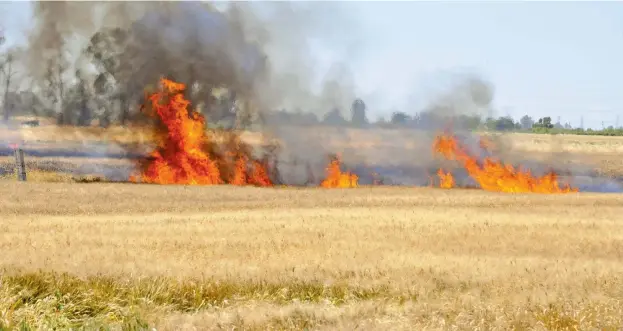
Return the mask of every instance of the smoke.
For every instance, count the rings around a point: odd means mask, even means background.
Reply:
[[[244,22],[245,31],[248,38],[260,44],[269,61],[269,72],[258,93],[263,97],[262,104],[266,109],[300,109],[322,116],[333,108],[337,108],[344,114],[348,111],[355,95],[353,77],[349,64],[356,58],[352,51],[360,41],[356,32],[359,24],[346,14],[347,7],[339,3],[294,3],[290,2],[260,3],[240,3],[235,6]]]
[[[356,19],[347,13],[348,5],[337,2],[241,2],[221,3],[185,2],[34,2],[33,9],[35,24],[28,36],[28,51],[24,59],[30,75],[38,82],[37,91],[46,97],[49,106],[60,112],[66,93],[60,86],[69,86],[77,68],[93,75],[87,80],[92,94],[94,77],[102,71],[85,60],[84,49],[95,32],[121,29],[124,38],[108,85],[116,86],[115,96],[122,92],[127,98],[127,107],[135,112],[146,89],[153,88],[161,75],[188,84],[188,97],[194,106],[205,114],[211,123],[229,115],[213,94],[215,89],[225,88],[234,93],[242,111],[256,115],[269,111],[284,109],[311,112],[320,118],[335,108],[347,119],[353,99],[360,97],[351,63],[356,62],[359,48],[363,42]],[[263,130],[283,142],[282,173],[288,183],[304,183],[307,179],[307,164],[316,179],[322,177],[328,153],[341,152],[345,163],[362,166],[362,172],[377,172],[396,183],[425,184],[440,163],[430,150],[435,134],[451,126],[454,131],[462,131],[460,124],[451,119],[462,116],[476,116],[484,118],[492,114],[495,90],[491,82],[475,73],[438,77],[443,88],[428,93],[412,103],[415,107],[403,109],[411,115],[423,110],[443,120],[429,120],[420,132],[412,130],[394,130],[369,134],[362,130],[290,128],[266,121]],[[95,147],[83,139],[83,149],[101,156],[111,152],[103,147]],[[477,139],[466,139],[476,149]],[[497,145],[507,149],[502,140],[494,140]],[[55,69],[58,76],[50,78],[50,69]],[[114,149],[125,148],[120,143]],[[82,139],[76,132],[76,140]]]
[[[417,130],[409,127],[401,129],[385,130],[377,130],[370,134],[361,133],[356,137],[352,137],[346,144],[352,146],[345,155],[345,161],[359,165],[361,170],[360,174],[363,180],[371,181],[370,173],[375,171],[389,183],[407,185],[428,185],[431,177],[441,166],[448,163],[436,156],[432,150],[434,139],[440,132],[448,130],[461,136],[463,141],[470,149],[481,153],[478,136],[468,132],[463,119],[471,117],[484,119],[492,111],[495,91],[492,83],[482,76],[474,73],[462,73],[458,72],[448,75],[440,74],[433,76],[428,90],[420,87],[421,91],[414,91],[414,95],[420,94],[421,100],[412,100],[411,105],[406,105],[404,109],[408,116],[415,116]],[[493,139],[495,144],[499,146],[504,142]],[[372,135],[379,138],[372,141]],[[423,95],[421,90],[427,90]]]
[[[92,5],[85,2],[42,2],[36,2],[32,9],[35,20],[34,25],[28,36],[28,52],[24,58],[31,75],[36,79],[42,79],[49,66],[50,61],[58,62],[76,60],[78,56],[72,38],[79,36],[84,36],[94,30],[94,23],[92,19]]]
[[[247,36],[261,45],[268,60],[268,71],[256,94],[263,110],[270,111],[274,110],[301,111],[313,114],[321,120],[329,111],[338,110],[346,119],[350,114],[351,104],[357,96],[353,73],[350,65],[357,57],[352,51],[361,42],[358,38],[358,23],[345,13],[348,7],[340,3],[298,3],[274,2],[268,6],[264,4],[245,3],[239,7],[244,16]],[[310,130],[284,126],[269,120],[264,122],[264,131],[282,143],[280,171],[285,182],[301,184],[309,180],[309,176],[317,180],[324,176],[324,168],[328,160],[328,154],[346,150],[334,147],[332,143],[338,141],[343,145],[349,145],[349,136],[344,130],[322,129],[322,137],[309,136]]]
[[[436,96],[426,110],[437,115],[448,117],[463,115],[473,115],[483,117],[487,115],[491,108],[494,95],[494,90],[492,84],[481,77],[473,75],[465,77],[460,76],[455,78],[456,80],[450,90],[444,92],[440,95]]]
[[[218,10],[211,4],[196,2],[132,3],[122,2],[96,3],[40,2],[35,4],[34,14],[37,23],[29,38],[30,66],[37,77],[44,77],[50,65],[67,66],[65,77],[70,76],[81,58],[80,40],[88,40],[95,32],[107,27],[119,27],[128,32],[127,41],[118,59],[121,64],[114,76],[116,85],[130,96],[131,102],[138,104],[146,87],[153,86],[162,75],[189,84],[188,99],[213,122],[226,115],[212,95],[213,89],[223,87],[235,92],[246,112],[257,113],[279,109],[300,110],[313,113],[320,118],[335,109],[348,119],[351,104],[357,96],[355,80],[350,63],[356,60],[357,49],[362,40],[356,39],[358,23],[345,14],[346,7],[339,3],[232,3]],[[362,150],[357,147],[366,138],[341,130],[325,129],[315,135],[303,134],[297,128],[285,128],[268,121],[263,129],[283,143],[283,162],[298,163],[297,169],[308,164],[316,178],[321,177],[330,152],[340,152],[347,163],[379,164],[388,163],[399,166],[413,163],[425,168],[433,163],[430,148],[433,132],[438,131],[445,123],[431,122],[427,136],[400,133],[397,137],[386,137],[396,145]],[[454,77],[451,88],[435,96],[426,107],[431,113],[447,117],[462,114],[483,114],[489,106],[494,95],[490,84],[477,77]],[[297,182],[306,181],[307,174],[297,170],[288,178]],[[55,92],[56,107],[60,107],[61,92],[58,87],[63,78],[57,76]],[[405,151],[405,141],[417,141],[415,146]]]
[[[213,95],[214,89],[225,88],[236,95],[243,112],[254,113],[278,109],[313,111],[319,118],[332,109],[338,109],[345,116],[355,95],[353,77],[348,63],[352,54],[346,54],[356,43],[348,30],[335,28],[334,22],[342,21],[341,25],[356,29],[356,23],[344,24],[347,16],[339,14],[343,9],[340,4],[284,3],[243,3],[215,4],[196,2],[42,2],[32,3],[34,23],[28,34],[27,54],[22,59],[35,84],[33,88],[41,97],[46,109],[68,118],[71,114],[65,110],[71,102],[71,85],[77,81],[76,73],[79,68],[87,88],[86,93],[94,94],[94,81],[102,69],[93,65],[84,51],[95,32],[108,32],[118,28],[125,33],[123,46],[115,60],[121,63],[113,69],[117,72],[109,72],[107,86],[113,85],[123,93],[127,96],[129,109],[136,113],[145,89],[153,88],[162,75],[188,84],[188,97],[196,108],[215,121],[224,116],[222,107]],[[291,148],[299,143],[297,135],[284,134],[268,121],[265,129],[284,141],[290,141]],[[312,49],[330,50],[330,54],[317,55]],[[318,155],[325,155],[326,146],[318,146]],[[82,149],[92,149],[91,144],[82,140]],[[77,130],[74,141],[82,139]],[[63,128],[65,138],[69,128]]]
[[[168,10],[151,10],[133,25],[132,59],[145,59],[136,67],[143,67],[147,76],[134,75],[133,80],[143,80],[143,85],[155,80],[165,67],[170,78],[183,82],[197,80],[207,89],[224,86],[236,92],[246,111],[255,114],[276,109],[303,110],[321,116],[334,108],[343,112],[348,111],[355,96],[353,79],[346,62],[333,62],[324,75],[318,75],[319,61],[312,51],[309,40],[317,39],[329,44],[343,40],[322,40],[327,34],[326,15],[337,6],[279,3],[257,5],[251,3],[233,4],[219,12],[202,9],[197,2],[177,5],[170,4]],[[328,140],[310,143],[306,136],[268,121],[264,123],[264,131],[283,143],[281,173],[284,180],[290,183],[302,183],[306,181],[308,164],[316,178],[322,177],[327,155],[332,149]],[[206,104],[208,117],[213,114],[217,105]],[[344,141],[345,136],[330,134],[331,140]],[[331,16],[337,17],[334,11]]]
[[[206,92],[215,87],[226,87],[236,92],[238,97],[252,101],[253,106],[263,110],[283,109],[312,111],[321,116],[335,107],[345,114],[355,96],[353,78],[348,63],[352,58],[352,50],[358,40],[349,37],[350,31],[340,27],[347,26],[351,29],[357,29],[356,22],[345,22],[348,16],[339,14],[344,10],[340,4],[310,3],[230,3],[217,10],[213,4],[197,2],[151,2],[147,3],[115,2],[35,2],[33,12],[36,26],[29,33],[28,68],[34,76],[41,80],[49,69],[51,61],[65,64],[69,67],[75,67],[85,42],[99,29],[114,27],[129,30],[130,38],[121,61],[132,67],[130,77],[137,90],[154,83],[162,74],[183,82],[201,82],[197,98],[206,101]],[[311,48],[326,50],[321,56],[313,52]]]

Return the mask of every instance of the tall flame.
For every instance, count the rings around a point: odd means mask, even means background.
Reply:
[[[571,188],[569,185],[559,186],[556,173],[550,172],[540,177],[535,177],[528,171],[523,171],[515,169],[512,165],[505,164],[488,157],[480,164],[477,159],[469,154],[463,146],[461,146],[455,137],[450,135],[441,135],[436,138],[434,145],[434,150],[448,159],[455,160],[461,163],[471,177],[479,184],[482,189],[490,191],[507,192],[563,193],[578,192],[578,188]],[[443,171],[440,171],[439,176],[444,175]]]
[[[241,186],[247,184],[247,165],[248,159],[244,156],[242,156],[237,159],[235,164],[234,173],[231,183],[232,185],[236,185]]]
[[[327,177],[320,183],[321,187],[328,188],[349,188],[358,187],[358,179],[359,179],[357,175],[349,172],[342,172],[340,168],[341,162],[339,157],[334,157],[330,162],[327,168]]]
[[[453,173],[448,172],[446,173],[443,169],[439,169],[437,174],[440,180],[440,188],[453,188],[455,184],[454,178],[452,174]]]
[[[163,125],[156,130],[156,140],[158,144],[156,148],[149,157],[140,161],[142,172],[139,176],[133,176],[129,180],[136,181],[140,180],[147,183],[166,184],[213,185],[228,183],[238,185],[252,184],[262,186],[268,186],[272,185],[265,171],[260,170],[261,164],[254,164],[253,171],[253,176],[247,176],[247,170],[248,156],[240,155],[240,151],[225,151],[222,156],[216,153],[215,143],[211,141],[205,132],[205,118],[200,114],[187,108],[190,103],[182,96],[186,85],[162,78],[161,83],[161,91],[153,94],[148,98],[152,111],[150,115],[158,118]],[[233,167],[233,176],[226,176],[227,173],[232,173]],[[265,178],[254,178],[257,176],[265,176]],[[235,144],[243,144],[237,140]],[[232,155],[237,157],[232,161]]]
[[[260,186],[272,186],[273,184],[270,179],[268,175],[267,169],[267,165],[257,160],[252,160],[252,170],[248,182],[253,185]]]

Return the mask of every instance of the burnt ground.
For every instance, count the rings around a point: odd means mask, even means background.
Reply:
[[[59,146],[39,143],[33,143],[22,146],[25,154],[27,170],[37,170],[70,174],[76,177],[87,176],[97,176],[110,181],[126,181],[134,169],[134,161],[146,155],[147,149],[134,146],[107,145],[103,143],[80,144]],[[623,161],[614,156],[593,157],[579,156],[570,158],[567,154],[564,162],[555,162],[556,166],[548,166],[548,159],[556,159],[555,155],[549,154],[535,157],[533,161],[511,160],[514,165],[521,165],[539,176],[552,169],[560,174],[560,182],[568,182],[582,191],[603,192],[623,192]],[[346,162],[344,167],[357,174],[361,185],[382,184],[387,185],[428,186],[438,184],[436,174],[437,170],[441,167],[452,172],[458,187],[478,187],[464,170],[447,162],[438,162],[416,165],[411,164],[377,163],[370,165],[360,163]],[[284,160],[279,162],[279,168],[286,185],[304,185],[309,179],[309,172],[305,164],[288,162]],[[0,176],[14,172],[14,149],[10,146],[0,144]],[[316,164],[312,175],[312,182],[319,182],[323,176],[323,164]]]

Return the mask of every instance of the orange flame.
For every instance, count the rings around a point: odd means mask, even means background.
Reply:
[[[440,180],[440,188],[444,188],[448,189],[449,188],[453,188],[455,184],[454,178],[452,174],[453,173],[447,172],[446,174],[443,169],[439,169],[437,173]]]
[[[248,160],[245,156],[241,156],[236,162],[234,170],[234,173],[233,178],[231,182],[232,185],[236,185],[241,186],[247,184],[247,164]]]
[[[253,168],[249,179],[249,183],[258,186],[272,186],[273,184],[269,178],[266,165],[256,160],[252,161]]]
[[[557,174],[552,172],[540,177],[535,177],[531,175],[530,171],[523,171],[517,170],[511,165],[507,165],[489,158],[485,158],[481,166],[475,157],[473,157],[459,144],[454,136],[444,135],[438,136],[434,144],[434,150],[448,159],[455,160],[461,163],[471,177],[479,184],[482,189],[490,191],[523,193],[523,192],[546,193],[561,193],[578,192],[578,188],[572,188],[568,185],[560,187],[557,180]]]
[[[341,163],[339,157],[335,157],[330,163],[327,168],[327,177],[320,183],[321,187],[328,188],[352,188],[358,186],[358,176],[349,172],[341,173],[340,167]]]
[[[186,85],[161,78],[162,90],[148,97],[153,111],[148,114],[161,120],[162,127],[158,127],[155,133],[158,145],[148,158],[138,161],[142,169],[140,176],[133,176],[129,179],[136,182],[140,178],[142,182],[161,184],[213,185],[228,183],[238,185],[251,184],[265,186],[272,185],[265,170],[262,174],[267,177],[260,179],[255,178],[252,183],[248,180],[247,171],[248,157],[237,152],[227,151],[221,155],[216,154],[215,143],[209,139],[205,132],[205,118],[200,114],[187,108],[190,103],[182,96]],[[222,155],[239,155],[235,161],[231,161]],[[254,165],[254,171],[258,172],[262,165]],[[233,167],[233,176],[223,179],[232,173]]]

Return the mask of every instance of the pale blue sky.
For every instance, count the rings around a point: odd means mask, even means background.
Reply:
[[[347,14],[357,21],[357,29],[347,30],[345,43],[353,46],[348,54],[359,94],[370,98],[369,106],[372,118],[396,108],[400,108],[413,98],[424,99],[430,95],[429,87],[444,77],[444,73],[467,70],[481,74],[495,85],[494,103],[499,115],[509,114],[517,119],[525,114],[533,116],[550,115],[555,120],[559,115],[562,121],[578,125],[583,114],[585,127],[600,128],[602,120],[606,126],[615,124],[617,115],[622,115],[619,124],[623,126],[623,2],[522,2],[498,1],[494,2],[351,2],[339,4],[344,9],[339,16]],[[30,25],[28,3],[0,3],[1,22],[9,39],[21,39],[19,30]]]
[[[585,126],[601,127],[601,121],[614,126],[617,114],[623,115],[623,2],[500,2],[483,3],[450,3],[424,2],[362,3],[360,13],[370,30],[366,32],[377,50],[369,50],[363,61],[370,81],[388,81],[390,77],[383,77],[383,72],[396,73],[403,95],[426,82],[425,77],[456,68],[471,68],[481,73],[495,85],[495,105],[503,114],[507,111],[516,118],[528,113],[534,117],[544,113],[579,126],[580,116],[584,115]],[[405,66],[402,70],[396,66]]]

